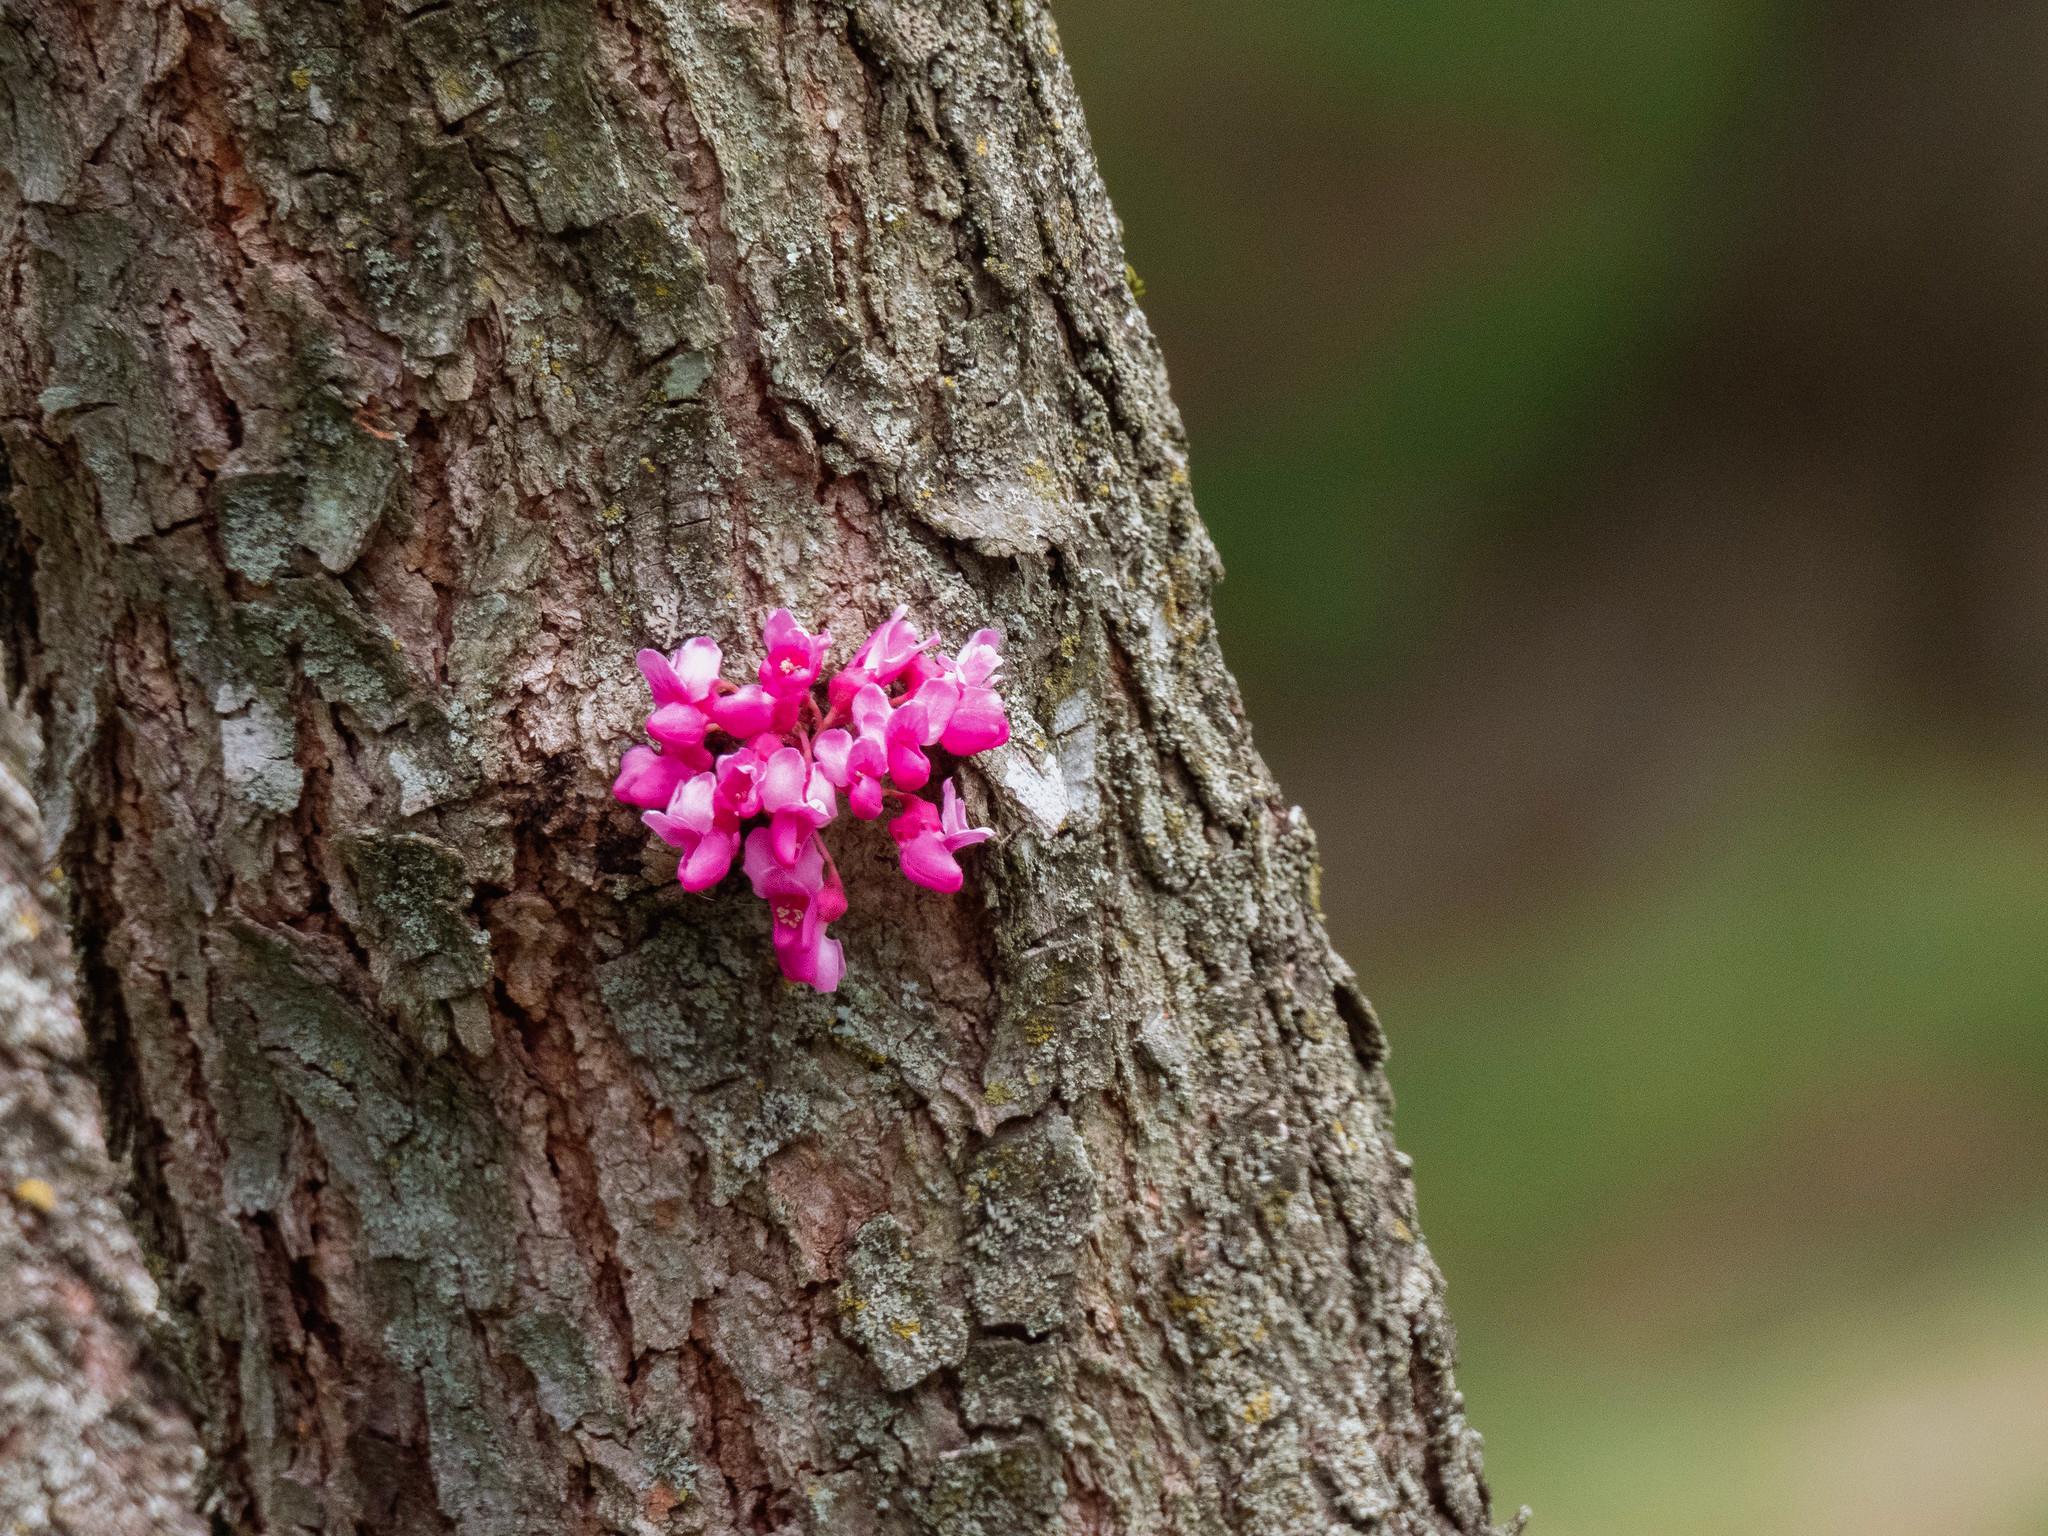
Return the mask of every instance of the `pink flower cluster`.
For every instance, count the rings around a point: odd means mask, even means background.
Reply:
[[[889,828],[906,878],[936,891],[955,892],[964,882],[956,851],[991,837],[989,829],[970,827],[952,779],[942,782],[938,802],[916,794],[933,779],[932,749],[960,759],[1004,743],[1010,729],[996,683],[1002,636],[984,628],[953,656],[936,651],[898,607],[818,693],[830,636],[805,632],[785,609],[768,618],[757,682],[736,685],[721,676],[722,649],[709,637],[696,637],[669,656],[648,648],[637,655],[655,702],[645,728],[657,746],[629,747],[613,789],[618,801],[644,808],[643,821],[681,854],[677,875],[685,890],[702,891],[723,880],[737,856],[756,894],[771,906],[773,942],[783,975],[829,994],[844,973],[843,949],[825,930],[847,910],[843,884],[819,832],[836,817],[841,790],[855,817],[872,821],[894,806]]]

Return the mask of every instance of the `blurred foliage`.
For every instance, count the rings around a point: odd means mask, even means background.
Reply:
[[[2029,102],[2048,59],[2019,0],[1970,0],[1953,24],[1886,1],[1310,0],[1260,9],[1210,0],[1058,0],[1062,34],[1193,441],[1196,492],[1228,567],[1218,616],[1266,746],[1321,828],[1410,817],[1413,845],[1450,841],[1507,896],[1400,910],[1401,867],[1327,870],[1330,922],[1389,1022],[1401,1129],[1464,1339],[1462,1377],[1502,1506],[1535,1505],[1535,1533],[2032,1536],[2048,1529],[2048,958],[2048,792],[2007,722],[1970,714],[1968,667],[1994,664],[2046,699],[2032,653],[2048,540],[2015,538],[2048,489],[2016,473],[2013,507],[1971,525],[1934,488],[2002,484],[2011,464],[1954,460],[2038,437],[2026,366],[1959,391],[1936,360],[1892,377],[1875,366],[1925,351],[1980,358],[1980,331],[2028,352],[2033,322],[1958,325],[1971,301],[2004,315],[2005,288],[1954,274],[2006,205],[1941,190],[2029,184],[2021,107],[1955,102],[1976,67]],[[1542,709],[1509,717],[1485,661],[1535,644],[1526,615],[1563,607],[1549,683],[1561,701],[1628,636],[1633,698],[1555,714],[1611,736],[1549,765],[1608,755],[1625,795],[1559,774],[1569,793],[1509,795]],[[1554,560],[1517,571],[1532,542],[1563,551],[1611,545],[1689,561],[1747,541],[1714,581],[1608,561],[1575,585]],[[1400,798],[1450,742],[1488,757],[1430,810]],[[1698,665],[1698,647],[1639,645],[1660,631],[1718,638],[1731,685],[1654,674]],[[1783,551],[1805,552],[1787,604],[1727,607]],[[1617,519],[1662,517],[1709,530],[1698,540],[1606,540]],[[1885,481],[1864,462],[1924,429],[1935,446],[1920,468]],[[1872,120],[1910,167],[1851,184]],[[1698,758],[1645,749],[1672,716],[1691,717]],[[1601,853],[1532,872],[1515,850],[1554,842]],[[1800,188],[1850,208],[1798,228]],[[1962,39],[1920,78],[1925,26]],[[1810,542],[1757,536],[1814,505]],[[1964,619],[1993,637],[1977,653],[1956,642]],[[1696,586],[1698,609],[1642,618]],[[1407,776],[1371,771],[1408,750]],[[1754,496],[1722,518],[1726,487]]]
[[[2037,1531],[2048,1508],[2048,1460],[2038,1454],[2048,1387],[2047,1269],[2048,943],[2048,806],[2035,783],[1928,761],[1912,749],[1847,772],[1832,753],[1782,768],[1712,819],[1698,847],[1674,851],[1665,868],[1437,960],[1378,968],[1375,997],[1399,1021],[1394,1071],[1432,1243],[1452,1278],[1471,1396],[1497,1485],[1577,1536],[1634,1531]],[[1857,1409],[1940,1365],[1950,1376],[1920,1388],[1952,1437],[1966,1428],[2006,1479],[1957,1490],[1976,1516],[1913,1500],[1862,1526],[1792,1518],[1818,1487],[1857,1488],[1826,1442],[1853,1456]],[[1782,1463],[1793,1435],[1818,1436],[1812,1465]],[[1898,1460],[1860,1470],[1892,1481],[1918,1462]],[[2019,1401],[1997,1384],[2020,1372]]]
[[[1681,315],[1722,235],[1716,202],[1725,189],[1711,157],[1735,114],[1790,79],[1790,26],[1770,0],[1553,0],[1546,4],[1321,0],[1248,10],[1225,0],[1079,0],[1060,12],[1102,162],[1197,442],[1196,489],[1230,570],[1218,603],[1228,646],[1241,669],[1272,672],[1307,647],[1353,668],[1395,666],[1439,607],[1461,549],[1513,513],[1506,489],[1569,473],[1589,415],[1627,409],[1630,389]],[[1241,305],[1268,324],[1233,333],[1228,312]]]

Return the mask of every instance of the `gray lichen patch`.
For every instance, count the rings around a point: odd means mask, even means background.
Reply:
[[[507,95],[520,104],[522,111],[485,115],[477,134],[489,151],[486,162],[491,181],[514,219],[552,234],[599,225],[627,210],[633,191],[612,121],[589,76],[591,63],[578,19],[572,12],[539,3],[526,10],[536,23],[538,47],[504,63]]]
[[[350,570],[397,495],[406,458],[399,443],[364,426],[330,387],[310,387],[301,406],[287,415],[282,430],[269,431],[259,422],[258,439],[215,479],[210,494],[229,568],[261,586],[292,572],[308,554],[331,574]]]
[[[536,1308],[521,1312],[512,1322],[511,1339],[520,1359],[533,1374],[540,1408],[562,1429],[590,1423],[609,1428],[620,1422],[622,1405],[618,1386],[594,1346],[584,1322],[559,1310]]]
[[[1066,1488],[1055,1449],[1040,1436],[1026,1435],[1004,1440],[982,1439],[941,1459],[930,1489],[918,1511],[921,1523],[934,1536],[1041,1536],[1052,1531]]]
[[[444,124],[455,124],[504,97],[503,85],[497,74],[487,36],[466,11],[454,7],[428,12],[409,23],[405,29],[407,44],[433,99],[435,109]]]
[[[287,578],[277,583],[275,599],[240,605],[235,614],[244,654],[253,662],[267,661],[265,681],[288,683],[295,669],[311,682],[323,700],[350,708],[372,729],[385,730],[399,724],[419,691],[394,638],[354,601],[346,588],[328,578]]]
[[[605,222],[578,236],[576,248],[582,256],[596,302],[608,319],[631,336],[641,358],[655,358],[683,346],[708,354],[727,333],[727,321],[721,296],[708,284],[706,256],[691,240],[683,219],[672,209],[656,205]],[[678,400],[693,390],[667,396]]]
[[[213,964],[226,987],[222,1005],[234,1012],[229,1027],[252,1030],[285,1093],[314,1129],[329,1165],[354,1189],[375,1255],[424,1261],[460,1280],[443,1305],[488,1304],[508,1295],[515,1273],[502,1133],[474,1080],[444,1062],[423,1066],[388,1029],[360,1007],[337,960],[301,936],[235,921],[213,939]]]
[[[305,497],[304,477],[295,472],[223,472],[214,482],[211,496],[229,568],[259,585],[268,585],[288,570],[298,539],[299,511]]]
[[[968,1424],[983,1428],[1017,1429],[1028,1420],[1050,1422],[1067,1400],[1074,1376],[1066,1356],[1059,1344],[985,1335],[971,1344],[962,1370],[961,1403]]]
[[[683,1113],[695,1093],[739,1077],[753,1053],[747,1034],[750,1017],[728,1004],[720,980],[722,954],[710,936],[681,921],[663,925],[626,956],[597,966],[599,991],[608,1016],[628,1048],[649,1068],[660,1090],[660,1101],[674,1113]]]
[[[350,886],[341,896],[344,916],[364,935],[387,1003],[405,1019],[422,1045],[433,1055],[445,1050],[451,1026],[467,1050],[477,1054],[489,1047],[488,1016],[479,994],[491,976],[488,936],[475,924],[470,911],[472,895],[462,857],[452,848],[417,834],[348,834],[336,840]]]
[[[1079,517],[1048,472],[1030,480],[1005,484],[984,482],[911,499],[918,516],[937,530],[990,556],[1013,557],[1030,553],[1043,554],[1049,547],[1071,545]],[[1043,461],[1032,461],[1043,472]]]
[[[222,769],[226,781],[236,792],[262,809],[283,815],[297,807],[305,778],[295,759],[296,729],[269,699],[258,697],[239,714],[222,718],[219,723]]]
[[[685,351],[672,358],[661,370],[660,394],[666,402],[674,403],[695,397],[711,374],[711,363],[704,353],[696,351]]]
[[[1256,1445],[1237,1496],[1245,1515],[1243,1527],[1248,1536],[1293,1536],[1300,1531],[1331,1529],[1332,1515],[1322,1490],[1311,1473],[1298,1428],[1292,1423],[1277,1423]],[[1254,1420],[1266,1410],[1255,1401],[1252,1410]]]
[[[966,1355],[967,1331],[964,1307],[944,1294],[942,1267],[933,1256],[919,1254],[896,1217],[884,1214],[863,1224],[856,1237],[838,1302],[841,1331],[867,1353],[892,1391],[906,1390],[944,1366],[957,1365]]]
[[[1049,1332],[1066,1320],[1080,1248],[1096,1218],[1095,1175],[1079,1135],[1067,1115],[1056,1111],[1002,1133],[974,1158],[965,1184],[970,1214],[969,1264],[975,1315],[984,1326],[1019,1326],[1037,1335]]]
[[[405,459],[401,447],[388,433],[381,437],[356,420],[346,406],[328,391],[315,394],[291,425],[291,459],[305,469],[305,497],[294,536],[329,572],[340,573],[352,567],[394,495]]]

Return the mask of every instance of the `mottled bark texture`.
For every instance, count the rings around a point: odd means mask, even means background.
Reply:
[[[215,1502],[230,1530],[273,1533],[872,1533],[1484,1531],[1488,1500],[1451,1372],[1452,1336],[1390,1127],[1379,1029],[1315,917],[1315,847],[1256,757],[1209,619],[1216,560],[1190,500],[1181,436],[1049,18],[1037,0],[221,0],[9,1],[0,28],[4,397],[11,641],[47,741],[40,793],[72,898],[85,1013],[206,1417]],[[993,623],[1009,634],[1018,740],[963,776],[971,806],[1000,829],[955,900],[909,888],[876,827],[834,829],[851,894],[848,983],[829,999],[778,982],[761,906],[740,889],[691,898],[607,780],[644,707],[632,651],[706,630],[742,653],[777,602],[852,638],[900,600],[953,636]]]
[[[38,861],[35,813],[22,773],[30,737],[20,719],[0,704],[0,1531],[19,1536],[202,1536],[192,1496],[200,1449],[184,1405],[155,1348],[156,1294],[118,1204],[118,1173],[106,1158],[98,1108],[70,990],[68,954],[53,906],[53,884]]]

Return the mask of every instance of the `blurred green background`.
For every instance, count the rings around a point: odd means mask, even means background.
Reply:
[[[1061,1],[1062,38],[1193,439],[1196,493],[1227,564],[1220,619],[1265,751],[1322,836],[1328,917],[1389,1023],[1401,1129],[1463,1336],[1463,1381],[1503,1510],[1532,1503],[1538,1533],[2035,1536],[2048,1531],[2048,223],[2048,9],[2034,0],[1536,0]]]

